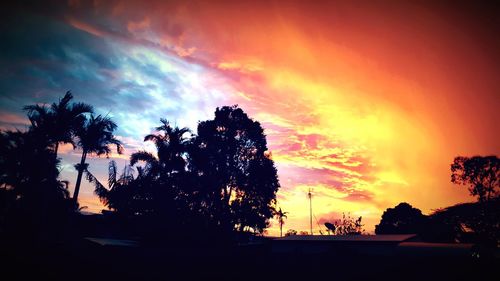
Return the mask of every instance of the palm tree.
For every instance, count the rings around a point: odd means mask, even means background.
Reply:
[[[167,119],[161,119],[162,125],[156,128],[157,131],[163,132],[163,133],[147,135],[144,139],[144,141],[153,141],[157,149],[157,157],[150,153],[145,151],[140,151],[132,154],[130,161],[132,166],[136,164],[138,161],[142,161],[146,162],[147,170],[152,173],[162,174],[166,173],[168,175],[184,171],[186,163],[184,156],[187,152],[190,138],[186,136],[191,131],[187,128],[172,127]]]
[[[86,170],[86,177],[89,182],[93,184],[95,188],[94,192],[99,198],[104,205],[113,210],[118,211],[123,211],[128,204],[128,202],[133,196],[130,191],[134,191],[131,186],[133,182],[140,179],[140,167],[137,167],[139,172],[139,177],[135,178],[134,179],[132,167],[127,164],[124,168],[122,174],[118,177],[118,169],[115,161],[110,161],[108,168],[108,188],[105,187],[90,171]]]
[[[75,166],[78,172],[73,199],[77,203],[78,196],[83,172],[87,169],[88,165],[85,161],[87,156],[94,154],[98,156],[105,154],[107,158],[111,152],[109,145],[116,145],[117,152],[121,154],[123,150],[122,143],[116,139],[112,132],[118,127],[110,118],[99,115],[96,117],[92,114],[89,119],[84,122],[82,127],[81,127],[76,131],[76,135],[78,138],[78,146],[82,148],[82,153],[81,162]]]
[[[59,180],[59,159],[53,157],[53,152],[49,149],[45,139],[41,139],[31,131],[24,132],[18,131],[0,131],[0,226],[1,230],[15,231],[16,235],[44,235],[50,233],[57,235],[61,230],[60,226],[66,210],[66,200],[69,196],[64,182]]]
[[[52,115],[49,109],[44,105],[36,104],[34,105],[24,106],[23,110],[27,111],[27,115],[31,125],[29,129],[40,140],[46,142],[47,148],[53,145],[51,134],[52,136],[53,120]]]
[[[156,156],[146,151],[140,151],[132,154],[130,160],[130,165],[134,165],[140,161],[146,163],[139,172],[139,179],[136,183],[141,186],[140,191],[141,194],[136,194],[134,201],[141,201],[139,213],[150,212],[168,216],[187,208],[189,195],[186,191],[190,179],[187,175],[187,155],[191,139],[188,128],[184,128],[172,127],[167,120],[161,119],[162,125],[155,129],[160,133],[147,135],[143,141],[153,141],[157,150]],[[147,198],[147,200],[143,200],[139,198]]]
[[[63,186],[63,183],[58,180],[59,172],[58,168],[59,160],[52,157],[52,152],[47,148],[47,144],[44,139],[40,139],[31,131],[24,132],[18,131],[0,131],[0,189],[10,190],[16,192],[20,199],[24,194],[32,194],[38,192],[44,193],[43,188],[47,187],[55,190],[53,194],[64,195],[66,191]],[[45,191],[46,195],[50,195],[49,191]]]
[[[58,151],[59,143],[71,143],[75,147],[73,139],[75,132],[85,123],[85,114],[89,113],[93,113],[93,106],[83,103],[68,103],[74,98],[69,90],[58,103],[59,104],[53,103],[50,108],[53,115],[55,126],[54,131],[55,151],[56,156]]]
[[[282,237],[282,227],[284,223],[284,219],[288,218],[287,217],[288,212],[283,212],[281,208],[279,208],[279,210],[275,212],[275,215],[278,219],[278,221],[280,225],[280,237]]]
[[[28,116],[31,123],[32,129],[41,133],[47,138],[52,146],[57,159],[58,148],[60,143],[71,143],[75,149],[74,137],[76,130],[82,126],[85,120],[85,114],[94,112],[92,106],[84,103],[70,103],[73,98],[73,96],[69,90],[59,101],[58,103],[53,103],[49,108],[43,105],[33,105],[25,106],[24,110],[28,112]]]

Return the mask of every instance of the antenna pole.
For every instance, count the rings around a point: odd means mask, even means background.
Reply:
[[[310,205],[310,231],[311,235],[313,235],[312,224],[312,197],[311,188],[309,188],[308,197],[309,197]]]

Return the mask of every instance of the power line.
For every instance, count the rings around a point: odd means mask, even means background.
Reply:
[[[320,225],[318,220],[316,216],[315,215],[314,213],[313,215],[314,217],[318,226],[320,234],[323,235],[322,231],[321,230],[321,225]]]

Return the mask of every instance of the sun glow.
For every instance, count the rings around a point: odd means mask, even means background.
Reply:
[[[24,29],[42,29],[32,38],[9,37],[23,46],[37,46],[37,52],[15,53],[23,49],[13,45],[5,51],[5,77],[12,85],[2,85],[0,128],[22,128],[29,125],[20,109],[25,104],[50,102],[69,89],[74,90],[75,100],[92,103],[100,114],[110,114],[119,126],[117,133],[125,145],[125,155],[111,155],[126,164],[128,155],[138,150],[154,151],[152,144],[143,142],[144,136],[153,132],[162,117],[181,127],[188,126],[195,134],[198,122],[212,118],[216,107],[237,104],[263,126],[282,186],[278,194],[278,205],[289,213],[285,229],[307,230],[309,212],[306,195],[310,187],[314,190],[313,205],[318,230],[322,221],[341,216],[343,212],[363,216],[367,231],[371,232],[385,209],[405,201],[427,213],[434,209],[470,200],[467,191],[451,185],[449,165],[456,155],[500,154],[497,132],[498,116],[498,39],[488,18],[473,18],[469,12],[454,14],[428,3],[398,3],[358,6],[343,2],[321,3],[271,1],[265,4],[254,1],[204,1],[132,2],[96,1],[87,7],[72,1],[73,5],[61,6],[61,14],[43,14],[44,22],[22,22]],[[79,153],[64,145],[61,150],[64,179],[74,180],[77,174],[72,167],[78,161]],[[101,209],[90,185],[84,183],[82,197],[94,212]],[[106,177],[107,160],[96,159],[89,165],[101,179]],[[268,234],[277,235],[279,226],[273,220]],[[19,63],[14,67],[8,64],[11,56]]]

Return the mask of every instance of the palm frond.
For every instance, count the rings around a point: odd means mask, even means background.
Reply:
[[[27,111],[28,118],[30,122],[33,127],[37,127],[43,124],[48,122],[48,118],[50,118],[50,113],[47,107],[43,105],[36,104],[34,105],[30,105],[22,107],[24,111]]]
[[[74,103],[71,108],[72,113],[76,115],[79,115],[85,113],[93,113],[94,111],[93,106],[83,103]]]
[[[28,112],[28,114],[31,114],[36,113],[41,115],[48,114],[48,110],[46,106],[37,104],[33,105],[28,105],[23,107],[23,110]]]
[[[108,171],[108,186],[111,190],[116,185],[117,179],[117,170],[116,163],[115,161],[111,161],[109,162]]]
[[[60,99],[58,104],[54,103],[51,106],[51,108],[53,112],[57,112],[61,110],[67,109],[70,101],[73,99],[73,96],[70,91],[67,91],[65,95]]]
[[[118,154],[123,154],[124,148],[121,141],[113,137],[110,141],[109,139],[109,143],[114,145],[116,146],[116,150]]]
[[[125,165],[125,166],[121,175],[118,181],[120,184],[124,184],[126,185],[130,183],[130,182],[134,180],[134,176],[133,175],[134,171],[130,165]]]
[[[155,128],[158,131],[163,131],[167,132],[167,131],[171,130],[171,126],[169,121],[166,119],[162,118],[161,117],[160,122],[163,124]]]
[[[155,143],[156,144],[164,141],[164,140],[163,136],[154,134],[149,134],[144,137],[144,142],[149,141],[151,141]]]
[[[99,156],[104,154],[107,156],[111,153],[111,149],[107,146],[112,145],[116,145],[117,151],[120,155],[123,151],[123,147],[121,142],[113,136],[113,132],[117,127],[116,123],[107,117],[102,117],[101,115],[95,116],[92,113],[83,126],[77,129],[75,133],[79,140],[78,144],[88,152]]]
[[[158,161],[156,157],[152,154],[148,152],[144,151],[140,151],[133,153],[130,157],[130,165],[132,166],[139,162],[139,161],[143,161],[149,163],[155,163]]]
[[[93,184],[95,188],[94,192],[99,198],[103,204],[107,206],[108,202],[109,192],[109,190],[103,186],[95,176],[87,170],[85,170],[86,174],[86,178],[89,183]]]

